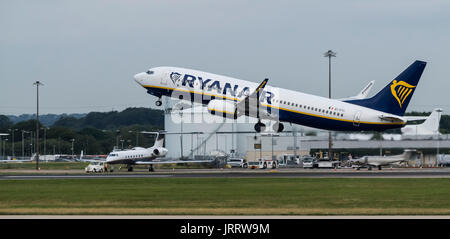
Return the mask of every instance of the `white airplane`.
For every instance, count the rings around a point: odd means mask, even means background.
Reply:
[[[273,126],[274,131],[281,132],[284,128],[282,122],[292,123],[326,130],[345,131],[381,131],[394,128],[402,128],[408,120],[404,114],[425,67],[427,62],[416,61],[405,70],[373,97],[365,99],[354,99],[342,100],[332,99],[275,87],[267,86],[268,79],[264,80],[261,84],[195,70],[175,67],[160,67],[152,68],[145,72],[139,73],[134,76],[136,82],[146,89],[148,93],[160,98],[155,105],[160,106],[162,96],[168,96],[172,98],[186,100],[206,105],[210,113],[235,119],[243,115],[255,117],[259,120],[255,125],[255,131],[260,132],[265,130],[265,125],[260,119],[268,119],[276,122]]]
[[[425,120],[423,123],[414,125],[407,125],[403,128],[401,130],[402,134],[405,135],[433,135],[440,134],[439,131],[439,125],[442,112],[442,109],[438,108],[437,108],[432,111],[432,112]],[[416,119],[420,119],[420,116],[419,118]]]
[[[357,166],[357,170],[361,167],[367,166],[370,171],[373,167],[378,167],[379,170],[381,170],[383,165],[384,166],[409,160],[411,159],[411,154],[417,150],[404,150],[403,154],[390,156],[364,156],[360,158],[356,159],[350,159],[349,161],[352,165],[353,166]]]
[[[164,138],[165,133],[161,132],[157,132],[156,140],[153,146],[149,148],[135,147],[129,150],[115,151],[110,152],[105,160],[108,165],[119,164],[126,164],[129,172],[133,171],[133,165],[149,165],[149,170],[150,172],[154,171],[154,164],[166,164],[189,163],[204,163],[213,162],[210,160],[160,160],[158,159],[167,156],[168,150],[163,147],[164,143]],[[156,133],[154,132],[141,132],[144,133]]]

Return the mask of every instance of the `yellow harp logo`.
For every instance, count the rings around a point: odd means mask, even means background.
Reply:
[[[413,86],[403,81],[401,81],[397,82],[395,79],[390,87],[392,95],[395,97],[398,102],[400,107],[402,107],[402,105],[405,100],[413,90],[416,86]]]

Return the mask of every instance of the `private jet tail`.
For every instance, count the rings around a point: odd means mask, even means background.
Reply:
[[[408,125],[401,129],[402,133],[405,135],[433,135],[439,132],[439,125],[442,111],[443,110],[438,108],[433,110],[433,111],[429,116],[422,124],[412,125]]]
[[[79,162],[80,161],[84,160],[83,159],[83,153],[84,155],[83,149],[80,154]]]
[[[409,103],[411,98],[423,72],[426,66],[426,62],[420,61],[416,61],[412,64],[384,88],[374,96],[368,99],[352,100],[345,101],[347,102],[388,113],[400,116],[403,116]]]
[[[414,153],[415,154],[417,152],[416,149],[405,149],[402,155],[401,155],[405,162],[406,161],[411,160],[411,159]]]
[[[155,143],[153,147],[164,147],[165,133],[166,132],[161,132],[163,131],[157,133],[157,134]]]

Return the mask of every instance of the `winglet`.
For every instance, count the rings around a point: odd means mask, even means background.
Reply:
[[[269,79],[267,78],[265,79],[264,79],[262,83],[256,88],[255,93],[259,93],[259,91],[261,91],[266,85]]]

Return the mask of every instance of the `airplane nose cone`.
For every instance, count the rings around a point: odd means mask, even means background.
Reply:
[[[144,80],[144,76],[147,74],[143,73],[139,73],[135,75],[134,74],[134,78],[137,83],[142,85],[142,84]]]

